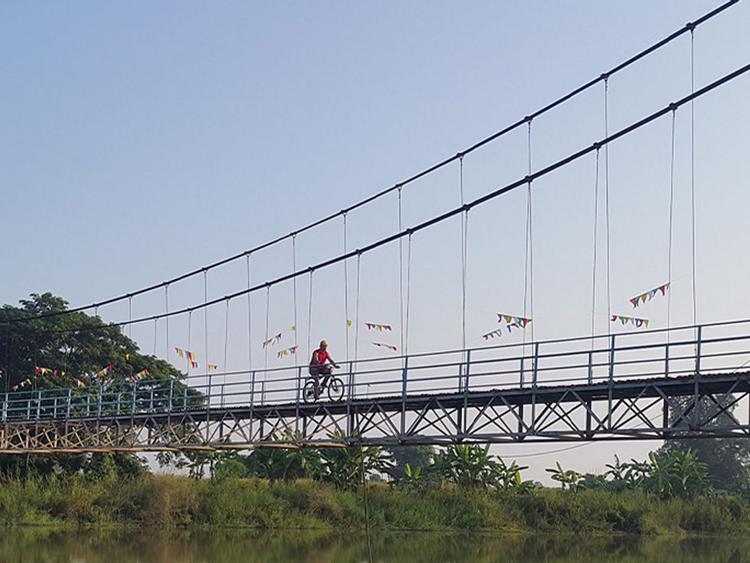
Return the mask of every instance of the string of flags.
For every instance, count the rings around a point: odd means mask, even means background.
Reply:
[[[364,323],[368,330],[377,330],[378,332],[387,331],[389,332],[392,331],[392,326],[388,324],[370,323]]]
[[[492,331],[481,336],[485,340],[494,339],[495,337],[499,338],[502,337],[503,331],[502,333],[502,328],[500,328]]]
[[[218,365],[209,363],[206,365],[209,372],[215,371],[218,369]]]
[[[293,346],[288,348],[280,350],[277,353],[277,358],[281,358],[287,356],[291,354],[296,354],[298,349],[298,347],[297,346]]]
[[[31,384],[31,379],[28,378],[11,387],[11,390],[14,391],[27,386]]]
[[[131,377],[131,381],[139,381],[146,378],[146,377],[150,376],[150,371],[147,369],[143,369],[137,373],[132,376]]]
[[[611,322],[619,322],[623,325],[632,324],[638,327],[644,326],[647,327],[650,321],[647,319],[625,316],[621,315],[611,315]]]
[[[629,300],[633,307],[633,308],[637,308],[639,305],[651,300],[659,293],[664,296],[670,287],[670,281],[657,287],[638,295],[633,297]]]
[[[175,351],[179,357],[184,359],[186,357],[191,362],[195,361],[196,356],[194,352],[180,348],[181,347],[175,347]]]
[[[86,372],[79,376],[67,376],[66,371],[38,366],[34,366],[34,378],[27,378],[21,381],[10,388],[13,392],[31,385],[41,376],[49,376],[63,380],[67,379],[71,383],[80,388],[85,388],[94,381],[99,380],[99,386],[106,375],[114,375],[114,366],[111,364],[95,372],[90,373]],[[134,382],[139,381],[151,376],[151,372],[146,368],[132,375],[125,377],[125,380]],[[197,362],[193,362],[193,367],[197,367]],[[218,367],[209,363],[215,369]]]
[[[107,366],[96,372],[95,371],[94,377],[101,379],[102,378],[109,374],[113,373],[113,367],[111,364]]]
[[[512,326],[516,326],[519,328],[525,328],[528,324],[532,322],[532,318],[527,318],[499,313],[497,313],[499,323],[505,322]]]
[[[262,347],[264,349],[277,343],[282,339],[282,333],[279,333],[275,335],[268,339],[263,342]]]
[[[397,347],[393,345],[385,343],[376,342],[372,342],[373,346],[386,348],[392,351],[397,352]]]

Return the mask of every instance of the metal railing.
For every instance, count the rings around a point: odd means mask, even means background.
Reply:
[[[720,323],[552,340],[358,360],[345,362],[336,374],[344,382],[345,388],[341,403],[391,398],[404,402],[418,395],[462,394],[569,385],[606,384],[651,378],[700,377],[701,373],[721,374],[739,371],[750,362],[750,319]],[[306,365],[261,370],[246,370],[211,374],[212,386],[206,375],[128,383],[120,382],[82,389],[60,388],[13,392],[2,395],[1,414],[3,422],[37,422],[45,420],[76,419],[98,420],[115,417],[141,417],[159,414],[198,412],[208,413],[208,409],[256,408],[278,405],[303,406],[302,389],[308,378]]]

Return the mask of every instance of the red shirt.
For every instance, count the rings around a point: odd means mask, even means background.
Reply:
[[[322,350],[318,349],[314,351],[312,359],[311,364],[319,365],[323,365],[329,360],[329,356],[327,351]]]

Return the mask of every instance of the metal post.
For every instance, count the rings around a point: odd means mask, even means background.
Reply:
[[[354,373],[353,362],[349,360],[348,379],[348,390],[347,401],[350,405],[352,400],[356,397],[356,393],[354,387],[355,382],[354,379]]]
[[[302,368],[300,365],[297,369],[296,388],[296,395],[295,402],[298,412],[301,397],[302,385]]]
[[[461,423],[459,430],[463,436],[466,432],[466,425],[468,418],[467,414],[468,406],[468,393],[470,385],[470,376],[471,354],[471,348],[467,352],[465,370],[464,391],[464,404]]]
[[[697,332],[695,358],[694,389],[694,399],[693,422],[694,427],[697,429],[699,423],[700,407],[700,374],[701,366],[702,344],[702,326],[697,326]]]
[[[98,425],[102,412],[102,389],[101,382],[98,387],[97,396],[97,425]]]
[[[521,389],[523,389],[525,381],[525,349],[522,349],[522,355],[520,361],[520,378],[519,385]]]
[[[170,380],[168,399],[168,413],[172,414],[171,413],[173,408],[174,386],[174,381],[171,377]]]
[[[404,364],[402,372],[402,410],[401,414],[400,435],[400,439],[403,439],[405,432],[406,428],[406,401],[407,393],[408,371],[408,355],[404,359]]]
[[[302,378],[302,368],[300,365],[297,369],[296,388],[295,413],[295,433],[299,436],[300,405],[301,394]]]
[[[53,419],[56,419],[57,417],[58,403],[58,396],[54,397],[53,410]]]
[[[42,392],[38,390],[37,395],[37,403],[36,416],[36,420],[39,421],[41,416],[41,412]]]
[[[670,344],[668,341],[665,346],[665,377],[669,379],[670,369]]]
[[[149,401],[149,412],[153,413],[154,411],[154,390],[152,389],[150,390]]]
[[[137,385],[137,381],[134,380],[132,390],[132,397],[131,420],[131,431],[134,426],[134,420],[136,409],[136,403]]]
[[[616,335],[612,333],[610,343],[609,371],[608,378],[608,397],[607,430],[611,432],[612,426],[612,401],[615,365],[615,355]]]
[[[66,418],[69,419],[71,414],[72,393],[72,389],[68,389],[67,396],[67,403]],[[6,396],[7,398],[7,393]]]
[[[2,412],[2,418],[3,422],[7,421],[8,413],[8,405],[9,397],[8,393],[4,393],[4,398]]]
[[[588,354],[588,375],[587,380],[588,384],[592,384],[593,382],[593,351],[589,351]]]
[[[696,377],[699,377],[701,368],[701,363],[702,341],[702,326],[698,326],[697,329],[696,352],[695,365],[695,373]]]
[[[534,346],[534,353],[532,369],[531,405],[531,424],[526,426],[532,435],[535,433],[536,409],[536,400],[538,381],[538,373],[539,353],[540,343],[535,341]],[[523,403],[519,407],[519,434],[523,434]]]
[[[250,400],[250,433],[249,431],[251,441],[252,441],[254,420],[253,416],[254,412],[254,404],[255,386],[256,372],[251,370],[251,377]]]
[[[347,400],[347,429],[346,433],[347,437],[353,436],[355,423],[352,411],[352,402],[356,395],[354,387],[355,378],[353,361],[349,360],[348,365]]]
[[[610,346],[609,371],[609,380],[610,386],[614,382],[615,362],[615,355],[616,335],[612,333],[611,337]]]

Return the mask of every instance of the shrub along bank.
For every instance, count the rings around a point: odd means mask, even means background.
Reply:
[[[703,497],[662,499],[640,491],[615,492],[600,490],[567,491],[550,489],[533,489],[520,494],[505,491],[445,484],[421,489],[401,488],[382,483],[369,483],[366,489],[352,490],[310,480],[272,482],[256,478],[233,478],[202,480],[170,475],[150,475],[129,479],[93,479],[82,474],[62,479],[53,476],[24,479],[5,478],[0,487],[0,522],[6,525],[130,525],[154,528],[191,527],[228,527],[338,529],[360,529],[365,527],[367,518],[372,529],[463,530],[509,532],[525,532],[673,534],[698,533],[726,534],[750,532],[750,511],[744,501],[731,497]]]

